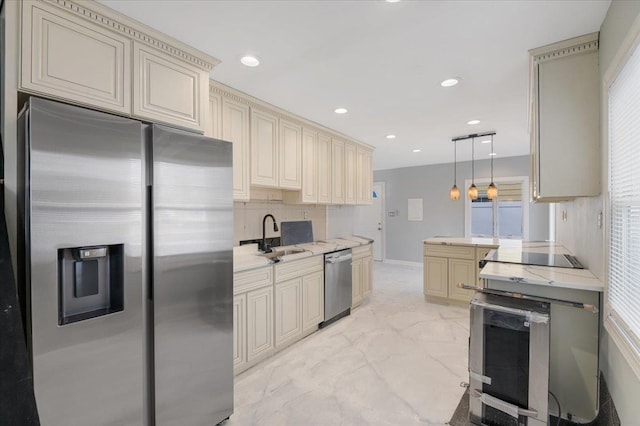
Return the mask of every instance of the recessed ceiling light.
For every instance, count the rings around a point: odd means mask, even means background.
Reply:
[[[347,109],[343,107],[339,107],[334,110],[335,113],[339,114],[343,114],[347,113],[348,110]]]
[[[395,3],[401,1],[399,0],[386,0],[386,2],[391,3]]]
[[[441,82],[441,86],[445,87],[449,87],[457,85],[459,83],[459,79],[455,78],[449,78],[451,79],[447,79]]]
[[[419,149],[415,149],[411,152],[416,153],[421,152],[421,150]]]
[[[390,134],[386,135],[386,138],[389,139],[395,139],[396,137],[397,136],[393,134]]]
[[[260,63],[260,62],[256,57],[252,56],[245,56],[240,59],[240,60],[243,65],[250,67],[257,67]]]
[[[498,154],[494,152],[492,152],[488,154],[490,155],[488,156],[495,156]]]
[[[475,125],[480,123],[480,120],[471,120],[466,123],[469,125]]]
[[[489,138],[488,140],[484,140],[480,143],[485,144],[491,143],[491,141]]]

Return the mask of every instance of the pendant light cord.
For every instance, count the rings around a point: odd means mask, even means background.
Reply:
[[[475,138],[472,138],[472,184],[475,184],[475,179],[474,162],[474,146]]]
[[[454,141],[454,186],[456,185],[457,171],[457,141]]]
[[[491,135],[491,183],[493,183],[493,160],[494,156],[493,139],[493,135]]]

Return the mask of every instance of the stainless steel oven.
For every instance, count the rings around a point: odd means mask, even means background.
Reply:
[[[546,425],[548,418],[549,348],[550,307],[548,303],[482,293],[478,292],[471,302],[471,314],[469,352],[469,365],[470,421],[474,424],[484,425],[517,426]]]

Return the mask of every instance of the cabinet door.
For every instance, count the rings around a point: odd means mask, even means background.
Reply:
[[[299,190],[302,188],[302,127],[283,119],[279,120],[279,145],[278,149],[279,153],[279,187],[284,189]]]
[[[317,199],[317,203],[330,204],[332,199],[331,180],[332,182],[332,166],[331,143],[331,138],[325,134],[319,133],[317,143],[317,186],[318,190]]]
[[[250,143],[251,151],[251,185],[274,187],[278,187],[278,121],[277,117],[262,111],[251,108],[251,139]]]
[[[373,268],[373,259],[370,255],[362,260],[363,264],[362,270],[363,274],[362,283],[363,281],[363,297],[367,297],[371,294],[372,290]]]
[[[357,179],[356,172],[357,174],[356,157],[356,148],[354,144],[346,143],[344,149],[344,159],[345,165],[344,170],[345,204],[356,204],[356,185]]]
[[[302,276],[295,279],[281,283],[275,284],[275,341],[277,347],[294,340],[302,335],[302,311],[301,307],[302,299]]]
[[[249,170],[249,107],[226,98],[222,98],[222,139],[233,143],[233,196],[234,200],[248,201],[250,197]]]
[[[200,69],[163,52],[141,43],[133,41],[134,70],[133,75],[133,115],[139,118],[146,119],[156,122],[163,122],[204,132],[205,128],[205,111],[207,107],[209,88],[209,73]]]
[[[317,133],[309,129],[303,128],[302,135],[302,192],[301,197],[303,203],[318,203],[318,161],[317,154],[318,150],[317,143]]]
[[[234,296],[233,303],[233,334],[234,338],[233,357],[234,368],[235,368],[244,364],[247,362],[246,339],[247,334],[246,307],[247,299],[246,294],[242,294]]]
[[[44,2],[26,1],[22,3],[22,27],[21,88],[31,91],[50,95],[102,109],[128,114],[131,112],[131,41],[101,26],[92,24],[57,7],[49,5]]]
[[[332,168],[331,175],[332,179],[331,183],[332,189],[332,204],[345,204],[344,178],[345,158],[345,142],[337,139],[332,139],[331,147],[332,161]]]
[[[364,147],[358,146],[357,151],[357,169],[356,178],[357,200],[357,204],[372,204],[372,187],[373,183],[372,160],[372,151],[369,149]]]
[[[448,294],[447,290],[448,288],[448,263],[446,258],[430,257],[424,256],[424,294],[430,296],[434,296],[446,298]]]
[[[356,307],[361,303],[363,295],[363,262],[361,258],[357,260],[353,260],[352,265],[352,307]]]
[[[303,332],[315,327],[324,320],[324,273],[320,271],[304,276],[302,282],[302,310],[303,318],[302,322]]]
[[[475,261],[463,259],[453,259],[449,259],[449,283],[449,297],[453,299],[465,301],[470,301],[475,291],[461,289],[457,287],[457,283],[475,284],[476,270],[477,269]]]
[[[206,136],[218,139],[222,139],[222,96],[218,94],[210,92],[208,105],[207,118],[205,125],[205,136]]]
[[[274,347],[273,340],[273,287],[269,287],[257,290],[247,293],[247,359],[250,361],[261,355],[269,352]]]

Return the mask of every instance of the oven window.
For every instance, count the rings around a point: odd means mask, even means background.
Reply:
[[[504,401],[524,408],[528,408],[529,368],[529,347],[530,329],[525,317],[519,315],[488,310],[484,310],[483,318],[484,338],[484,375],[491,378],[491,384],[483,384],[483,392],[491,395]],[[505,413],[488,406],[483,406],[483,424],[490,425],[526,425],[526,418],[522,416],[518,420]]]

